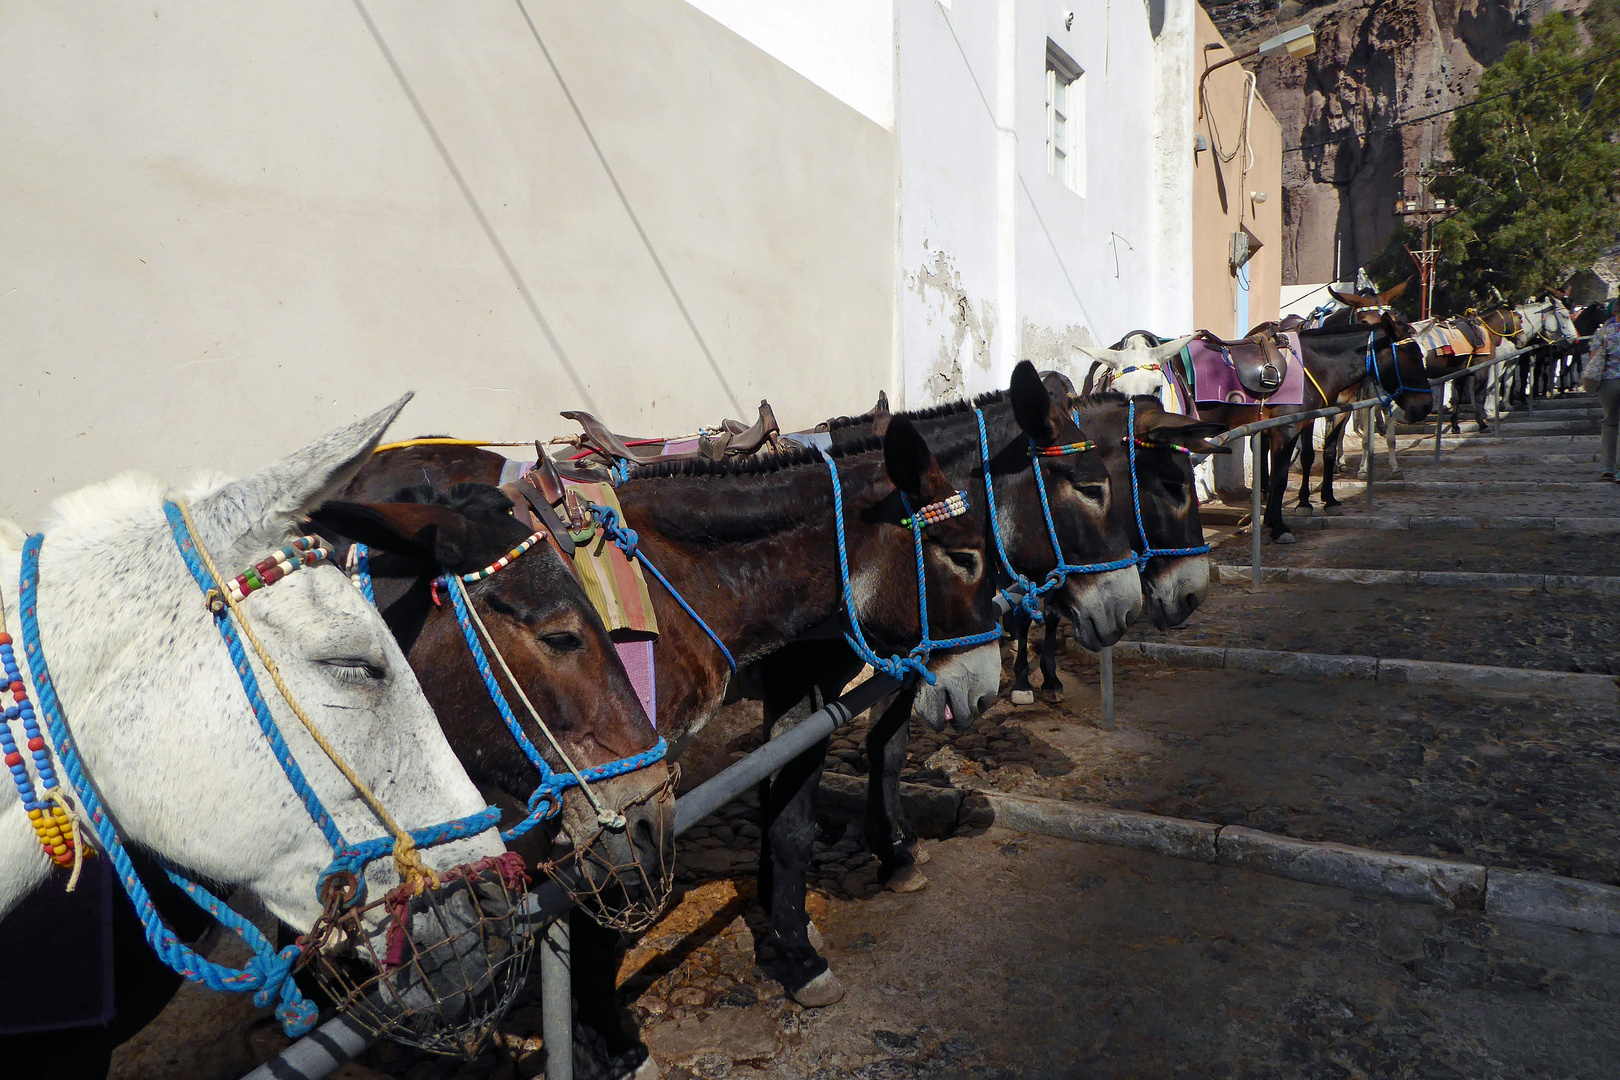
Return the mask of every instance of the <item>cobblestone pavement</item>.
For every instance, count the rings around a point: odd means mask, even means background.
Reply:
[[[1620,1042],[1611,1023],[1620,994],[1620,939],[1364,897],[1237,870],[993,830],[926,842],[928,889],[905,895],[885,891],[853,823],[825,817],[815,851],[810,908],[849,996],[825,1010],[801,1010],[760,967],[761,914],[753,893],[760,821],[751,795],[702,822],[681,842],[676,902],[656,927],[625,948],[619,973],[623,1007],[671,1078],[1095,1077],[1190,1080],[1596,1078],[1620,1077]],[[1572,698],[1185,670],[1122,657],[1116,667],[1117,723],[1101,725],[1095,662],[1066,648],[1061,663],[1065,702],[993,707],[964,733],[915,732],[903,780],[932,787],[992,788],[1257,828],[1289,835],[1620,882],[1620,720],[1615,709]],[[1278,584],[1256,593],[1219,585],[1183,631],[1133,630],[1135,638],[1433,659],[1562,670],[1614,671],[1612,602],[1582,595]],[[1265,545],[1269,564],[1614,576],[1620,538],[1519,530],[1364,532],[1302,532],[1295,547]],[[119,1080],[230,1077],[276,1050],[280,1038],[264,1015],[190,988],[157,1025],[119,1055]],[[531,1076],[543,1067],[536,995],[508,1018],[500,1046],[473,1063],[428,1060],[385,1045],[342,1074],[353,1080],[463,1080]],[[685,756],[694,781],[757,745],[757,706],[736,705]],[[828,770],[863,777],[864,718],[834,734]],[[1507,471],[1483,466],[1424,470],[1411,454],[1408,477],[1488,480]],[[1582,454],[1589,439],[1516,439],[1513,453]],[[1586,479],[1587,464],[1513,466],[1522,479]],[[1215,558],[1243,562],[1246,533]],[[1444,504],[1412,492],[1422,513]],[[1579,491],[1584,507],[1611,494]]]

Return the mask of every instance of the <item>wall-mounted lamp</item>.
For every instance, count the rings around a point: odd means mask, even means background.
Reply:
[[[1266,202],[1268,197],[1266,192],[1262,191],[1250,192],[1250,198],[1254,203],[1259,204]]]
[[[1066,11],[1064,17],[1064,27],[1065,31],[1072,31],[1075,15],[1073,11]]]
[[[1256,48],[1244,53],[1231,56],[1206,68],[1199,80],[1198,97],[1200,104],[1200,118],[1202,115],[1203,85],[1211,73],[1224,66],[1257,56],[1266,57],[1286,56],[1296,59],[1314,54],[1316,47],[1313,28],[1308,25],[1301,25],[1292,28],[1263,42]],[[1212,48],[1212,44],[1205,44],[1206,52]]]
[[[1195,152],[1195,165],[1198,153],[1208,150],[1209,146],[1207,138],[1201,133],[1195,135],[1195,142],[1194,146]]]

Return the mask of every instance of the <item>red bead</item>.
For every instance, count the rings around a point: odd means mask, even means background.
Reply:
[[[23,682],[20,680],[14,680],[9,684],[9,688],[12,692],[17,693],[23,692],[25,688]]]
[[[12,639],[9,633],[0,632],[0,645],[8,645],[12,644]]]
[[[13,691],[14,700],[21,702],[27,700],[26,690],[17,689]]]
[[[17,752],[7,753],[4,759],[6,766],[12,766],[20,765],[23,759],[21,754]]]
[[[28,741],[27,746],[30,751],[38,751],[45,749],[45,740],[41,737],[34,737]]]

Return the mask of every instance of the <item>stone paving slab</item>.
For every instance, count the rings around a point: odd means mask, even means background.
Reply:
[[[1214,589],[1189,624],[1164,632],[1138,622],[1128,633],[1125,640],[1281,652],[1359,656],[1613,675],[1620,674],[1620,653],[1614,648],[1615,616],[1613,599],[1578,593],[1538,594],[1512,590],[1424,590],[1416,596],[1405,586],[1293,583],[1280,587]]]
[[[1381,570],[1362,568],[1332,568],[1267,566],[1261,563],[1262,585],[1279,585],[1293,583],[1337,583],[1353,585],[1387,585],[1407,587],[1427,587],[1584,593],[1602,596],[1620,597],[1620,576],[1588,576],[1413,570]],[[1253,585],[1252,565],[1215,565],[1211,567],[1211,583],[1246,588]]]
[[[1517,531],[1504,544],[1504,534],[1495,530],[1457,531],[1443,536],[1413,535],[1394,545],[1386,534],[1348,530],[1333,532],[1301,532],[1295,545],[1262,544],[1262,565],[1269,567],[1339,567],[1387,570],[1427,570],[1597,576],[1620,575],[1620,554],[1612,543],[1598,544],[1583,536],[1542,531]],[[1219,546],[1213,554],[1221,563],[1246,564],[1249,558],[1249,538],[1247,532]]]

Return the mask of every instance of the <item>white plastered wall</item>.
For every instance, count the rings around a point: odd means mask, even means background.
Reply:
[[[10,416],[0,514],[30,523],[50,497],[126,467],[178,478],[199,467],[246,470],[411,388],[419,392],[395,431],[526,439],[569,431],[557,410],[585,406],[620,431],[674,433],[729,415],[749,419],[759,398],[769,396],[784,424],[808,423],[848,409],[889,376],[894,328],[896,157],[891,131],[681,0],[419,5],[391,2],[86,6],[18,0],[0,7],[0,386]]]

